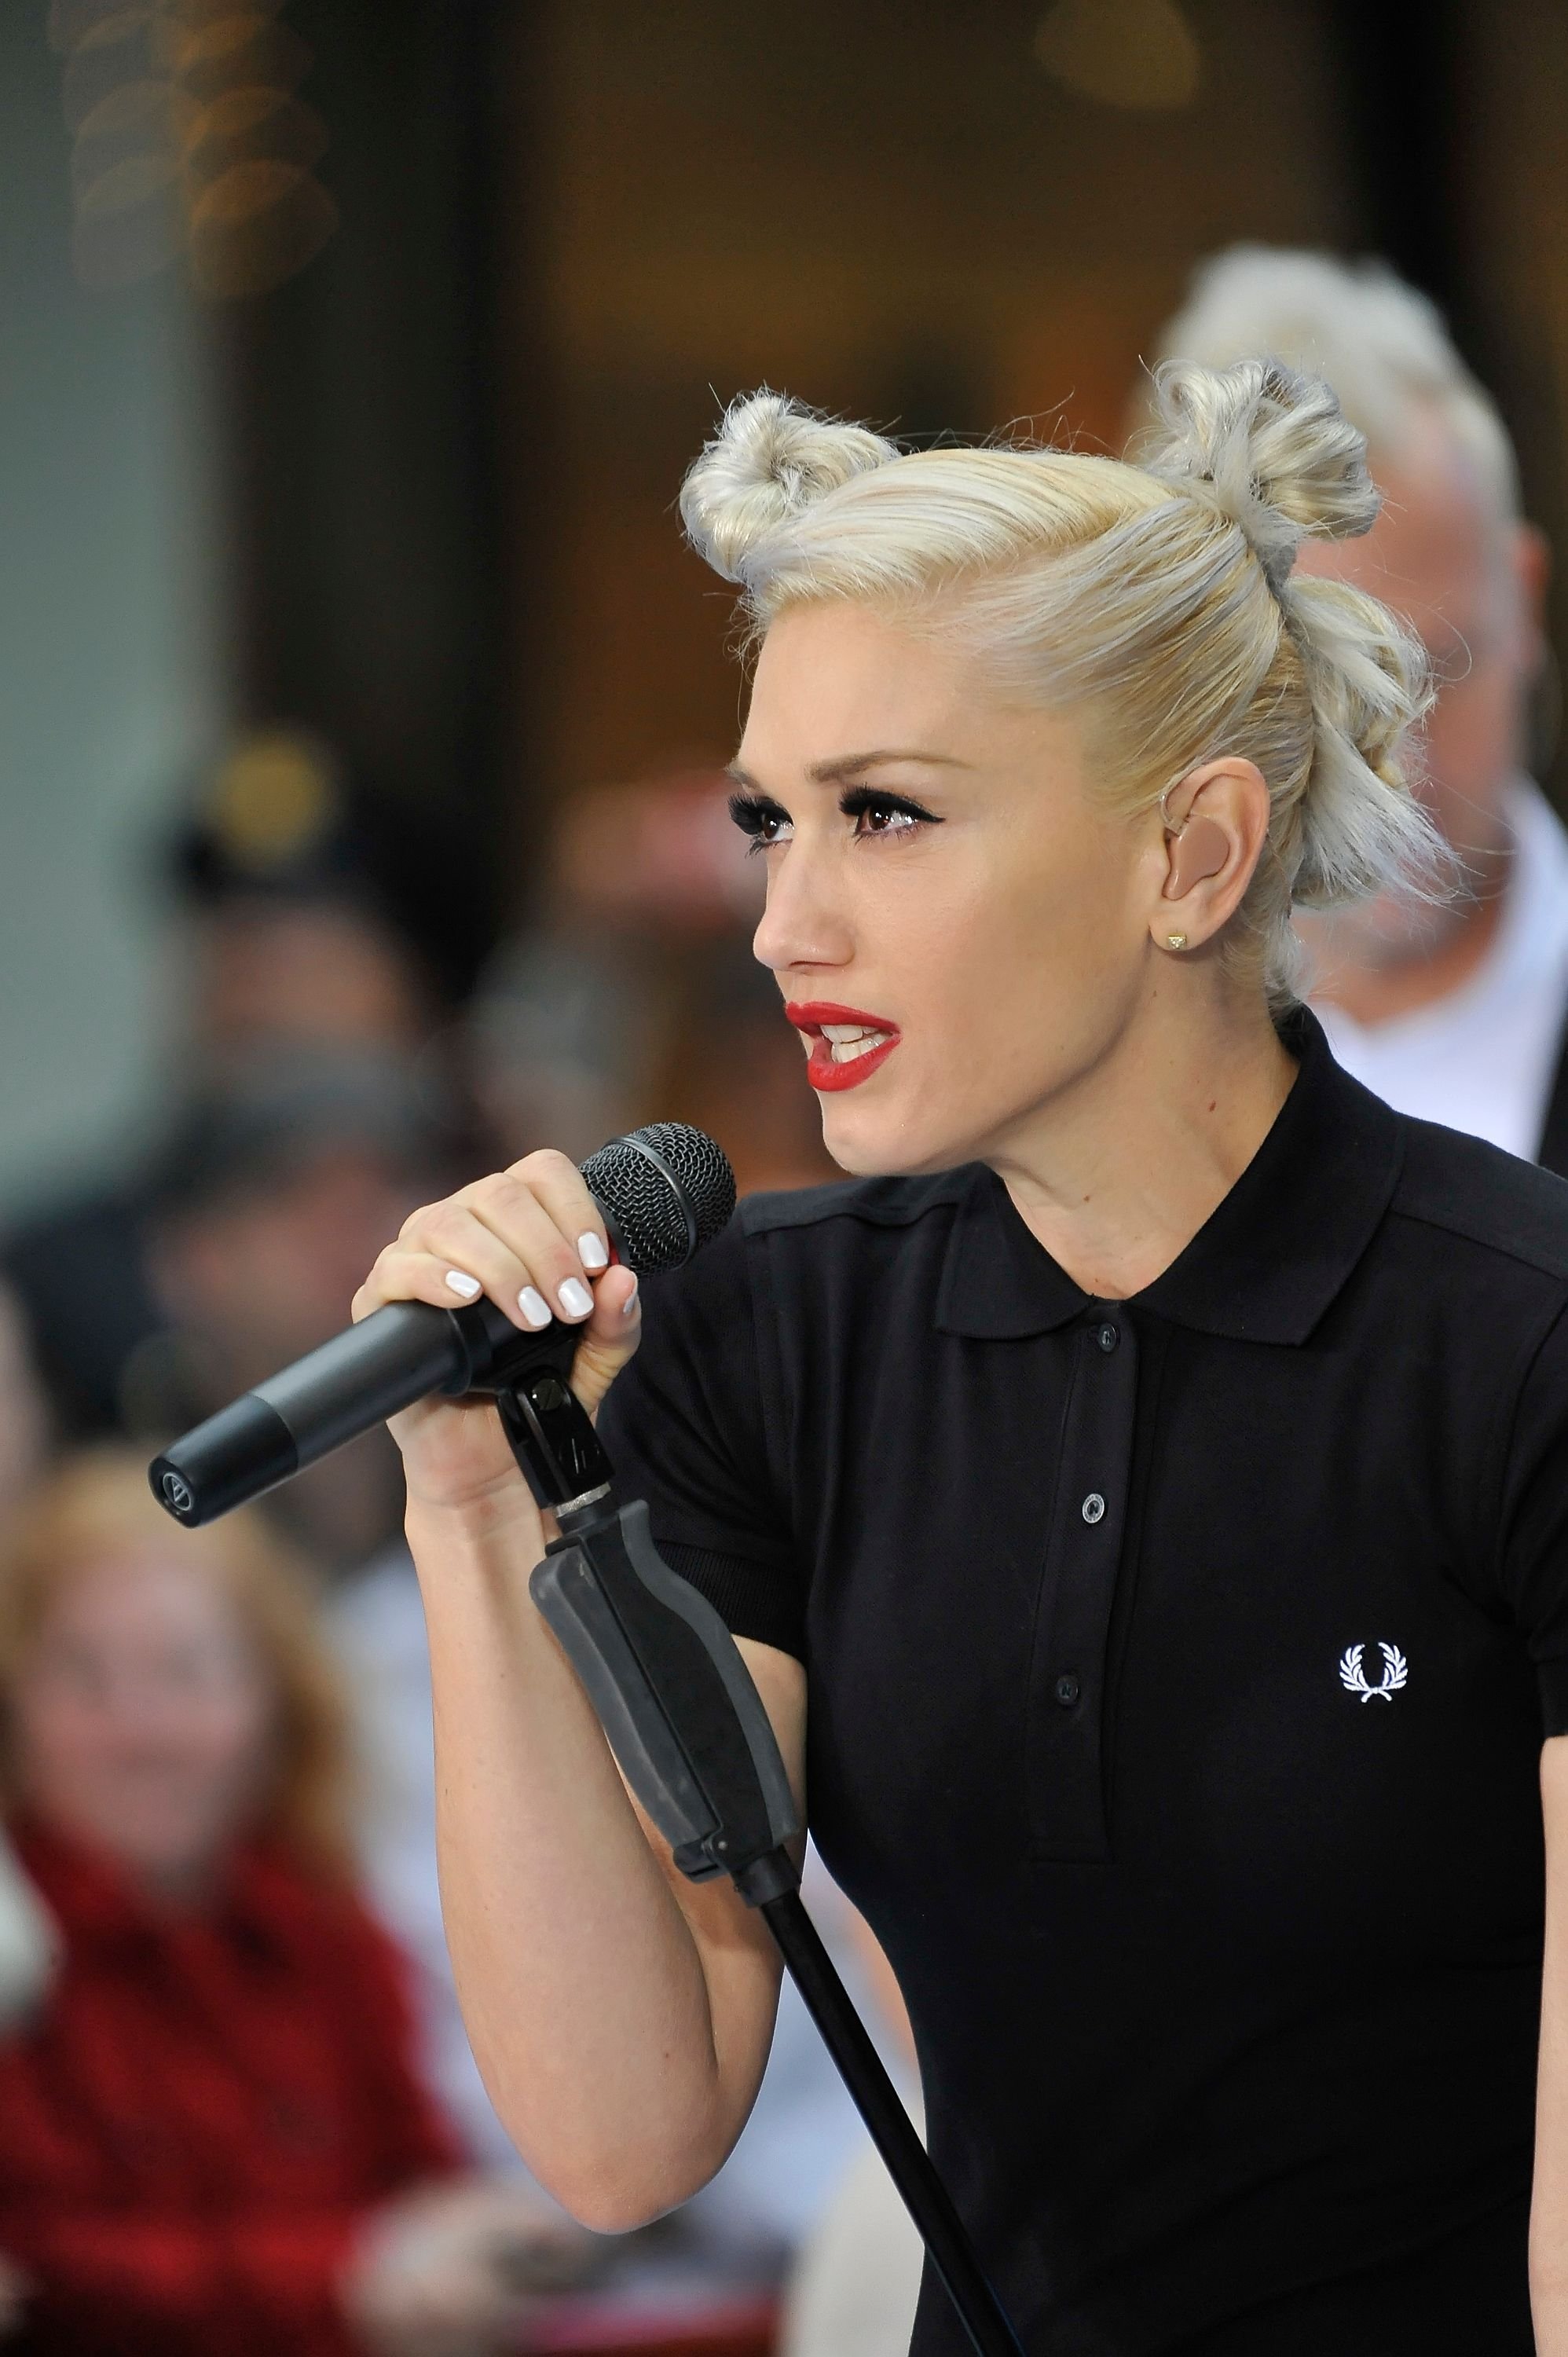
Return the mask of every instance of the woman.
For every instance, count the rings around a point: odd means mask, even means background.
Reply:
[[[415,2082],[396,1959],[346,1886],[340,1717],[303,1587],[254,1518],[241,1515],[190,1541],[171,1534],[136,1460],[109,1451],[66,1464],[25,1508],[0,1570],[0,1730],[6,1819],[59,1935],[55,1983],[30,2022],[0,2039],[0,2243],[26,2348],[81,2357],[218,2357],[285,2349],[312,2357],[457,2357],[515,2345],[531,2257],[552,2253],[516,2196],[457,2175],[456,2152]]]
[[[358,1300],[489,1295],[527,1327],[554,1314],[583,1326],[575,1382],[601,1421],[627,1491],[647,1495],[661,1551],[725,1611],[768,1704],[825,1857],[884,1943],[909,2004],[935,2155],[1028,2349],[1091,2357],[1520,2356],[1532,2346],[1526,2256],[1543,1941],[1542,1798],[1551,1885],[1532,2279],[1540,2348],[1568,2352],[1568,2026],[1558,1924],[1568,1797],[1568,1225],[1560,1185],[1481,1146],[1398,1117],[1339,1072],[1294,994],[1290,909],[1365,897],[1426,860],[1431,836],[1398,759],[1426,694],[1419,651],[1370,597],[1291,570],[1301,536],[1364,532],[1377,511],[1360,443],[1326,387],[1260,362],[1165,374],[1164,434],[1139,465],[1007,448],[911,454],[764,393],[737,406],[688,480],[684,512],[696,544],[743,588],[758,650],[734,807],[768,867],[757,954],[778,979],[845,1185],[752,1201],[720,1240],[639,1312],[576,1174],[542,1154],[413,1215]],[[683,1885],[628,1804],[585,1700],[529,1605],[524,1577],[545,1535],[489,1407],[427,1404],[399,1422],[435,1662],[448,1926],[481,2066],[523,2152],[578,2215],[621,2226],[703,2181],[744,2120],[767,2046],[778,1964],[729,1889]],[[927,2283],[913,2343],[921,2357],[963,2346],[938,2287]]]

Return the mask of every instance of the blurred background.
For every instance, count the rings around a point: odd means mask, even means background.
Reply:
[[[573,805],[642,780],[698,778],[733,749],[738,695],[722,589],[681,543],[671,507],[682,472],[727,397],[765,381],[914,436],[986,432],[1013,421],[1117,448],[1135,368],[1198,258],[1240,238],[1384,255],[1440,302],[1516,435],[1530,513],[1559,538],[1568,357],[1568,189],[1558,152],[1568,24],[1545,0],[1450,5],[1101,0],[1099,5],[716,5],[291,0],[240,16],[278,37],[275,59],[231,49],[231,73],[276,72],[279,161],[239,164],[232,256],[200,212],[227,178],[211,156],[194,223],[169,112],[170,67],[148,57],[160,14],[214,51],[198,110],[222,104],[220,0],[164,10],[8,0],[0,20],[7,559],[5,663],[8,852],[0,878],[0,1017],[7,1078],[0,1200],[16,1206],[68,1160],[86,1168],[179,1083],[166,1044],[186,982],[169,950],[166,838],[241,729],[281,724],[316,730],[406,856],[419,949],[461,993],[509,926],[547,904],[553,834]],[[92,113],[163,83],[162,106],[124,134],[170,148],[126,184],[124,156],[93,180]],[[589,868],[642,866],[628,808],[596,800]],[[1053,14],[1077,37],[1053,71],[1038,53]]]
[[[647,1116],[692,1119],[719,1136],[746,1189],[829,1176],[795,1046],[746,949],[757,886],[721,807],[741,696],[725,590],[682,544],[673,508],[682,473],[728,399],[764,382],[918,440],[1006,428],[1117,451],[1144,361],[1201,259],[1240,241],[1381,257],[1436,302],[1516,441],[1526,514],[1563,544],[1568,412],[1568,16],[1544,0],[804,0],[738,9],[699,0],[5,0],[0,10],[0,479],[5,487],[0,904],[0,1520],[31,1531],[43,1481],[111,1478],[118,1462],[331,1331],[386,1233],[446,1179],[548,1140],[578,1154]],[[306,1587],[358,1766],[354,1876],[409,1999],[386,2038],[435,2109],[426,2140],[320,2192],[334,2219],[291,2309],[166,2255],[184,2192],[112,2175],[98,2196],[131,2238],[91,2263],[49,2237],[83,2185],[58,2158],[47,2099],[0,2166],[0,2326],[39,2349],[384,2349],[774,2347],[781,2288],[860,2138],[803,2022],[787,2018],[776,2093],[711,2198],[622,2253],[582,2246],[517,2173],[470,2072],[446,1980],[430,1848],[426,1671],[389,1444],[376,1437],[292,1487],[264,1525]],[[95,1773],[210,1780],[213,1754],[167,1734],[156,1702],[257,1652],[229,1572],[171,1604],[158,1534],[106,1508],[85,1538],[55,1500],[30,1545],[81,1578],[15,1653],[24,1684],[53,1643],[102,1721]],[[47,1857],[9,1898],[16,2068],[77,1919],[78,1886]],[[152,1586],[131,1633],[91,1621],[91,1567],[135,1559]],[[20,1853],[48,1813],[23,1770],[23,1685],[5,1702]],[[435,2178],[453,2214],[394,2233],[387,2218]],[[857,1934],[824,1882],[816,1895],[853,1972]],[[236,1804],[204,1855],[256,1831]],[[129,1701],[117,1683],[123,1639],[144,1674]],[[1549,736],[1536,769],[1553,801],[1563,786]],[[1568,608],[1551,592],[1546,635],[1562,651]],[[167,1994],[190,1960],[159,1949]]]

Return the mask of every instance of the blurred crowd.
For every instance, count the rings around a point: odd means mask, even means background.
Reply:
[[[585,798],[558,830],[542,914],[475,974],[429,919],[403,830],[318,740],[281,726],[248,735],[203,781],[164,858],[182,1026],[166,1050],[179,1086],[154,1146],[103,1156],[104,1185],[23,1215],[0,1244],[0,1535],[19,1534],[5,1592],[29,1599],[16,1639],[25,1681],[5,1695],[11,1835],[0,1993],[23,2088],[0,2111],[0,2248],[31,2346],[89,2351],[273,2346],[428,2352],[610,2345],[663,2318],[758,2346],[784,2266],[861,2131],[813,2030],[790,2002],[768,2093],[722,2178],[678,2218],[612,2244],[578,2233],[521,2169],[478,2081],[451,1987],[435,1882],[428,1663],[392,1442],[379,1429],[201,1538],[176,1529],[146,1494],[145,1459],[166,1439],[338,1330],[373,1257],[416,1204],[547,1141],[577,1156],[653,1114],[700,1121],[729,1147],[743,1186],[788,1186],[827,1174],[795,1048],[746,951],[755,892],[717,775],[681,776]],[[53,2061],[122,2041],[137,2063],[102,2086],[62,2083]],[[250,1946],[277,1935],[276,1970],[256,1982]],[[226,2233],[190,2222],[220,2185]],[[292,1800],[299,1778],[311,1787],[308,1826]]]
[[[336,1330],[375,1254],[416,1203],[545,1142],[578,1157],[644,1118],[691,1119],[720,1138],[746,1190],[830,1178],[795,1041],[746,944],[761,886],[725,816],[722,778],[688,771],[580,795],[560,813],[528,922],[475,970],[451,924],[432,929],[414,827],[309,734],[282,725],[246,736],[194,790],[164,865],[181,1009],[169,1113],[153,1146],[105,1152],[95,1190],[40,1196],[0,1241],[0,2341],[39,2351],[460,2357],[525,2348],[771,2348],[791,2264],[808,2248],[782,2327],[792,2357],[877,2357],[906,2345],[918,2255],[815,2034],[789,1992],[756,2116],[715,2184],[673,2217],[624,2239],[585,2235],[528,2178],[495,2121],[467,2050],[446,1961],[435,1878],[428,1663],[392,1442],[377,1431],[208,1533],[181,1533],[150,1501],[142,1467],[161,1442]],[[1304,554],[1389,598],[1427,642],[1440,681],[1423,788],[1455,855],[1443,885],[1306,935],[1315,1002],[1341,1059],[1392,1102],[1568,1169],[1568,837],[1531,772],[1552,755],[1545,547],[1523,515],[1507,434],[1428,306],[1382,271],[1244,249],[1203,272],[1161,350],[1217,363],[1262,350],[1322,369],[1367,434],[1388,507],[1367,540]],[[896,2000],[839,1897],[815,1867],[807,1892],[907,2082]]]
[[[158,1445],[342,1327],[360,1278],[415,1204],[545,1142],[580,1157],[653,1114],[698,1121],[726,1142],[743,1186],[794,1186],[826,1171],[797,1051],[746,948],[756,896],[717,776],[682,776],[586,797],[558,827],[540,918],[475,974],[430,918],[404,829],[306,732],[270,727],[242,739],[199,789],[164,859],[182,1023],[166,1053],[179,1082],[154,1146],[102,1157],[105,1184],[21,1216],[0,1245],[0,1529],[19,1531],[20,1658],[62,1716],[9,1689],[9,1980],[0,1995],[27,2084],[0,2126],[0,2259],[15,2269],[29,2345],[78,2352],[291,2345],[421,2352],[600,2343],[667,2317],[757,2344],[782,2268],[861,2130],[808,2021],[789,2004],[768,2097],[723,2177],[676,2220],[612,2244],[578,2234],[524,2174],[485,2099],[455,2005],[435,1884],[429,1666],[392,1439],[377,1430],[199,1540],[159,1515],[141,1468]],[[127,2041],[145,2076],[64,2087],[37,2040],[54,2050]],[[234,2248],[190,2223],[192,2188],[220,2188]],[[282,1951],[272,1996],[250,1984],[250,1943],[276,1930]],[[282,1798],[306,1771],[277,1730],[294,1724],[309,1754],[310,1833]],[[190,1920],[219,1910],[225,1933],[195,1959]],[[351,2024],[364,2078],[327,2069]],[[272,2047],[272,2000],[293,2026],[293,2051]]]

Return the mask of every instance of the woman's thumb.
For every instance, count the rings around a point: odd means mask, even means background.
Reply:
[[[591,1415],[595,1413],[616,1376],[634,1354],[640,1339],[640,1300],[638,1281],[634,1272],[618,1265],[607,1272],[596,1284],[594,1313],[583,1329],[571,1376],[573,1391]]]

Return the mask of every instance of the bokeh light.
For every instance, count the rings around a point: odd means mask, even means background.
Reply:
[[[284,0],[51,0],[50,41],[64,59],[62,112],[72,138],[73,259],[80,281],[97,290],[127,285],[187,255],[197,291],[218,299],[258,296],[296,274],[322,249],[338,224],[337,208],[315,171],[329,143],[326,123],[296,92],[312,67],[311,50],[284,20]]]
[[[1058,82],[1084,97],[1128,110],[1169,111],[1187,105],[1197,94],[1201,80],[1201,55],[1197,38],[1175,0],[1057,0],[1038,27],[1034,48],[1037,60]]]

